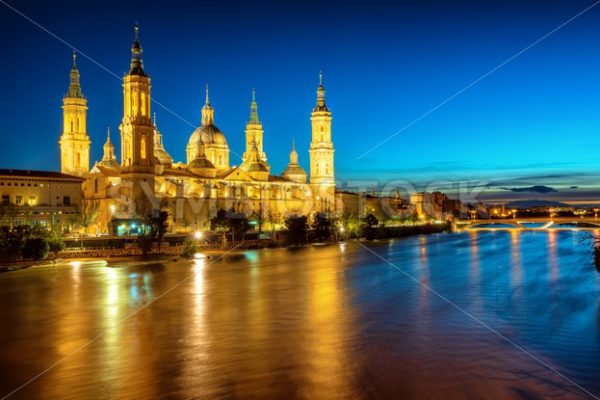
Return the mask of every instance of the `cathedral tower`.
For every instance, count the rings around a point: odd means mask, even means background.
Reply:
[[[250,116],[245,128],[246,144],[246,150],[244,153],[242,158],[243,162],[247,164],[252,162],[256,159],[268,169],[266,170],[270,170],[270,167],[266,161],[267,159],[266,154],[263,150],[263,128],[258,116],[258,110],[254,88],[252,91],[252,99],[250,107]]]
[[[322,81],[322,73],[319,74],[319,85],[317,91],[317,101],[315,106],[311,115],[312,135],[312,139],[309,150],[310,162],[310,183],[315,203],[315,211],[319,211],[330,212],[334,211],[335,188],[334,167],[334,150],[332,141],[331,124],[332,118],[331,113],[326,105],[325,98],[325,91]]]
[[[123,93],[124,107],[122,123],[120,124],[121,138],[121,165],[123,174],[125,201],[137,201],[144,192],[146,196],[150,194],[154,195],[154,127],[151,116],[150,103],[150,79],[143,69],[142,56],[142,49],[139,39],[139,29],[136,24],[134,41],[131,48],[131,59],[129,73],[123,77]]]
[[[70,72],[70,82],[67,94],[63,97],[63,131],[60,139],[61,161],[61,172],[68,174],[81,176],[87,174],[89,170],[90,139],[87,133],[87,101],[83,95],[80,84],[80,74],[76,64],[76,54],[74,50],[73,55],[73,63]]]
[[[154,149],[154,128],[151,117],[150,106],[150,77],[143,71],[142,54],[142,48],[138,39],[139,29],[136,24],[135,29],[135,38],[131,50],[132,55],[129,73],[123,78],[124,115],[120,126],[121,136],[121,160],[122,166],[126,171],[147,173],[151,172]]]

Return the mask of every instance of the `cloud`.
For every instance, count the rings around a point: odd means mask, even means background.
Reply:
[[[520,192],[527,192],[544,193],[557,192],[557,190],[551,187],[546,186],[542,185],[535,185],[537,186],[525,187],[502,187],[501,189],[519,193]]]

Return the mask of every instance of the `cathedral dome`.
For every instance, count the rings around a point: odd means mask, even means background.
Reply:
[[[189,142],[190,145],[209,145],[213,144],[222,145],[227,145],[227,141],[224,134],[214,125],[202,125],[194,130],[190,137]]]

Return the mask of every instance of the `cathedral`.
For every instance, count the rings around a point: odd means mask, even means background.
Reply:
[[[311,115],[312,139],[309,150],[309,175],[300,165],[298,153],[292,140],[288,166],[280,175],[274,174],[268,162],[263,140],[264,133],[254,92],[250,104],[250,111],[245,131],[245,149],[239,166],[231,166],[229,145],[226,136],[216,125],[215,110],[211,104],[207,87],[199,125],[190,135],[186,147],[186,161],[175,162],[163,144],[162,136],[151,110],[151,83],[142,63],[142,47],[139,40],[139,30],[136,25],[129,71],[123,78],[123,117],[119,127],[121,147],[119,160],[116,155],[109,128],[103,148],[103,157],[90,168],[90,139],[87,132],[87,101],[82,92],[79,72],[74,53],[68,90],[63,99],[63,131],[60,138],[61,172],[84,178],[83,188],[84,204],[82,208],[84,225],[91,234],[128,234],[140,214],[141,204],[149,202],[155,208],[165,208],[169,211],[171,232],[176,232],[191,229],[207,229],[211,218],[221,209],[244,214],[274,228],[280,226],[287,215],[335,211],[334,151],[331,132],[332,115],[325,102],[325,91],[320,73],[316,104]]]

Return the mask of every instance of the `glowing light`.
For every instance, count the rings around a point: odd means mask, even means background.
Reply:
[[[195,253],[194,255],[194,259],[198,260],[202,260],[206,258],[206,256],[204,254],[200,253]]]
[[[113,213],[116,211],[116,208],[114,204],[112,205],[110,205],[110,212]]]
[[[82,264],[81,261],[71,261],[70,264],[72,267],[79,268],[81,265]]]
[[[194,234],[194,238],[198,240],[202,238],[203,237],[203,233],[200,231],[196,231]]]

